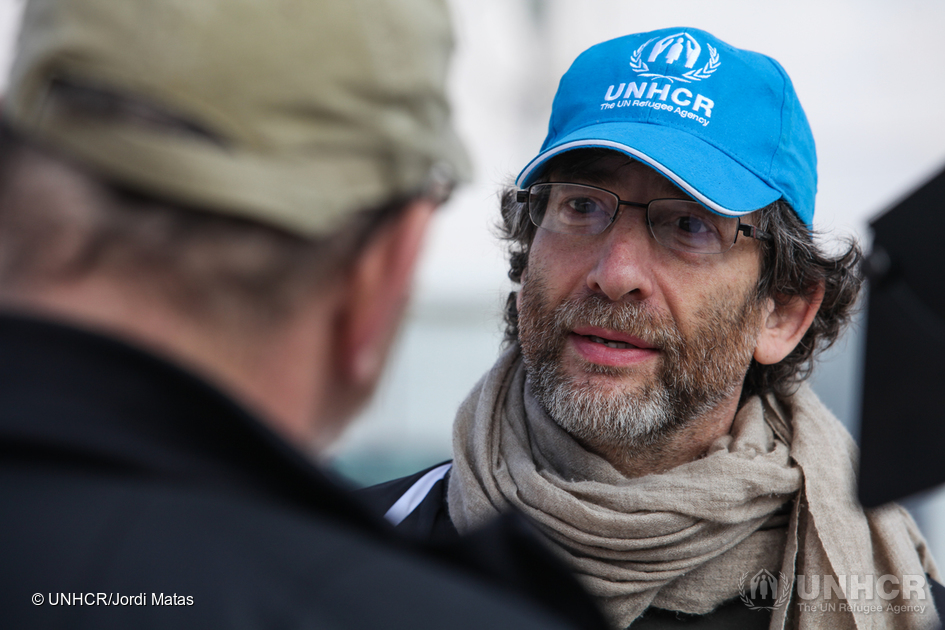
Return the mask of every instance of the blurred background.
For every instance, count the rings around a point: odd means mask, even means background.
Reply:
[[[536,153],[543,139],[558,78],[581,51],[598,42],[632,32],[682,25],[703,28],[735,46],[764,52],[781,62],[792,78],[817,140],[820,179],[815,225],[826,243],[850,235],[869,247],[868,221],[945,166],[945,47],[940,36],[945,23],[945,3],[938,0],[781,0],[761,3],[753,0],[680,0],[657,2],[614,0],[449,0],[458,39],[450,87],[457,124],[475,162],[475,181],[459,190],[439,215],[425,253],[405,327],[385,377],[373,402],[329,454],[333,466],[356,483],[367,484],[407,474],[449,458],[453,415],[463,398],[496,358],[502,339],[501,311],[510,288],[503,247],[495,235],[499,192]],[[862,320],[824,357],[814,374],[814,389],[856,437]],[[941,566],[945,567],[945,492],[931,492],[905,502],[921,525]],[[20,0],[0,0],[0,94],[5,83],[21,8]]]

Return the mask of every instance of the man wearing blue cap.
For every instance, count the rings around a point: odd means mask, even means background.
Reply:
[[[559,83],[546,141],[504,196],[502,214],[511,249],[511,276],[522,288],[510,297],[507,315],[508,348],[464,402],[455,421],[453,463],[370,490],[401,528],[437,538],[472,531],[505,509],[517,509],[530,516],[603,604],[617,627],[710,622],[742,627],[927,628],[937,621],[926,576],[938,574],[910,516],[896,505],[865,513],[854,500],[856,445],[804,382],[816,353],[833,343],[848,320],[862,283],[855,269],[861,253],[853,242],[833,257],[812,240],[817,161],[811,131],[788,75],[774,59],[731,46],[696,28],[672,28],[605,41],[580,55]]]

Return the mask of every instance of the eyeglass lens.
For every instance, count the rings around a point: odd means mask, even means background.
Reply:
[[[530,217],[536,226],[554,232],[568,234],[600,234],[614,221],[619,205],[619,199],[614,193],[591,186],[565,183],[543,183],[534,185],[529,190],[528,204]],[[678,199],[658,199],[646,204],[624,204],[647,208],[647,220],[652,236],[662,245],[675,250],[696,253],[721,253],[730,249],[735,240],[740,220],[734,217],[725,217],[711,212],[695,201]]]

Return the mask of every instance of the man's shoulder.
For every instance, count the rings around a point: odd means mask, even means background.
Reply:
[[[87,478],[68,484],[57,478],[25,485],[19,493],[9,486],[12,478],[0,479],[17,517],[2,524],[4,556],[8,561],[2,598],[13,628],[46,624],[55,627],[63,614],[79,615],[104,628],[139,626],[144,609],[151,624],[188,628],[247,625],[254,627],[393,627],[397,628],[488,627],[497,623],[511,627],[558,627],[546,613],[502,592],[498,586],[414,552],[409,546],[335,518],[330,510],[313,512],[243,496],[140,481]],[[59,600],[62,594],[90,593],[141,598],[132,606],[33,606],[30,598],[36,593]]]
[[[408,476],[360,490],[359,496],[396,527],[399,532],[432,545],[435,552],[474,568],[480,575],[502,584],[505,591],[518,593],[548,610],[555,611],[558,618],[574,620],[575,625],[607,626],[596,603],[588,596],[571,571],[547,546],[547,542],[525,516],[513,509],[503,513],[478,529],[460,536],[449,515],[447,493],[452,463],[445,462]]]
[[[459,536],[449,516],[447,501],[448,481],[452,463],[447,461],[407,476],[358,490],[357,495],[373,512],[382,516],[403,534],[423,540],[452,541]]]
[[[384,506],[385,511],[394,505],[398,500],[421,480],[425,478],[442,479],[447,475],[452,466],[451,460],[447,460],[409,475],[359,489],[356,493],[376,509]]]

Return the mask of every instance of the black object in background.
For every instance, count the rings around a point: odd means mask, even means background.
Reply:
[[[931,488],[945,481],[945,403],[945,222],[945,173],[944,169],[929,181],[896,205],[870,222],[874,235],[873,249],[866,263],[869,286],[865,364],[861,414],[860,500],[865,507],[872,507]]]

